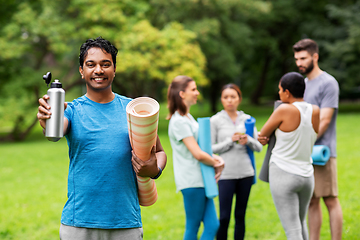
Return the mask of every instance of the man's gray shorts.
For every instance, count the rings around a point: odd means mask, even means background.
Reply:
[[[118,229],[102,229],[82,228],[69,226],[61,224],[60,229],[60,240],[143,240],[143,228]]]

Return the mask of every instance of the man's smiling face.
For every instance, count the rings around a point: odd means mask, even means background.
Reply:
[[[113,63],[111,54],[97,47],[93,47],[88,50],[87,55],[84,60],[83,66],[79,68],[80,73],[82,77],[85,81],[87,86],[87,91],[95,91],[97,92],[105,90],[109,88],[111,89],[111,85],[114,78],[116,69]]]

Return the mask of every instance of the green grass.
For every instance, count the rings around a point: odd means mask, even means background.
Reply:
[[[18,143],[1,143],[0,148],[0,239],[9,240],[19,239],[36,240],[58,239],[58,231],[60,223],[61,212],[66,200],[68,161],[68,149],[65,138],[56,143],[48,142],[42,135],[41,130],[38,125],[26,142]],[[360,130],[360,115],[358,109],[352,106],[340,114],[337,122],[338,134],[337,138],[338,146],[338,173],[340,198],[344,216],[343,239],[360,239],[360,232],[358,228],[358,220],[360,216],[358,209],[360,192],[357,188],[359,177],[360,167],[357,162],[360,157],[357,134]],[[163,146],[168,155],[168,164],[162,175],[156,182],[158,190],[159,198],[156,204],[150,207],[142,207],[142,214],[145,240],[158,240],[182,239],[185,222],[185,218],[181,193],[176,194],[171,156],[171,149],[167,133],[166,107],[162,104],[159,126],[159,135]],[[274,240],[286,238],[272,200],[268,184],[260,181],[253,186],[249,201],[246,220],[246,239]],[[245,112],[253,115],[257,120],[257,128],[261,128],[271,112],[271,107],[254,108],[250,106],[243,106]],[[329,218],[323,203],[323,225],[321,233],[321,239],[330,239]],[[209,107],[205,104],[201,104],[191,110],[195,118],[207,116]],[[263,151],[255,154],[257,167],[259,172],[265,152],[266,146]],[[229,232],[232,237],[234,223],[232,219]],[[218,199],[214,198],[217,206]]]

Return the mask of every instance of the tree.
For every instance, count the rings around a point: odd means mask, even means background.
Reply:
[[[121,48],[118,57],[121,63],[117,67],[117,74],[121,80],[117,81],[116,85],[123,89],[127,89],[132,92],[128,93],[132,96],[138,96],[146,92],[153,96],[160,95],[158,99],[165,100],[161,91],[169,84],[174,77],[180,74],[186,74],[192,76],[200,86],[207,84],[208,80],[203,71],[205,67],[206,60],[195,40],[197,36],[192,32],[184,29],[184,27],[178,23],[169,23],[161,31],[151,26],[148,21],[144,20],[134,25],[131,30],[122,37],[115,40]]]
[[[216,101],[220,93],[219,90],[223,84],[230,82],[235,82],[242,86],[243,81],[242,76],[244,71],[245,62],[249,60],[248,55],[256,54],[253,50],[253,44],[252,40],[253,30],[248,23],[264,14],[268,14],[271,6],[268,2],[262,1],[231,0],[227,1],[219,0],[151,0],[150,3],[152,7],[148,14],[151,23],[159,28],[163,27],[167,22],[174,21],[180,22],[188,29],[196,33],[201,49],[204,53],[207,59],[206,74],[211,81],[210,89],[208,96],[212,104],[212,110],[216,112]]]
[[[356,43],[359,20],[357,12],[358,8],[358,1],[341,1],[332,0],[328,1],[322,0],[316,1],[306,0],[302,1],[290,0],[274,0],[272,3],[272,10],[270,14],[261,16],[250,24],[252,29],[258,29],[254,31],[257,41],[254,46],[258,54],[251,57],[246,66],[247,71],[245,75],[253,81],[256,85],[251,98],[252,102],[256,104],[260,104],[260,97],[269,96],[267,97],[277,96],[275,89],[280,78],[285,73],[291,71],[298,71],[294,62],[292,47],[294,43],[303,38],[312,38],[319,44],[320,52],[320,57],[319,64],[321,68],[334,75],[339,82],[342,94],[347,89],[360,85],[356,76],[357,60],[359,55],[358,46]],[[260,63],[258,65],[254,64],[256,62]]]
[[[348,0],[341,1],[333,0],[321,0],[317,1],[305,0],[242,1],[208,0],[151,0],[151,8],[148,13],[150,21],[156,26],[160,27],[170,21],[177,21],[183,24],[186,28],[196,32],[201,48],[207,59],[206,74],[211,81],[209,93],[205,93],[212,102],[212,110],[216,111],[216,104],[221,86],[226,83],[233,82],[239,84],[245,97],[250,97],[251,103],[260,104],[262,98],[272,99],[277,98],[277,84],[282,75],[290,71],[297,71],[294,61],[292,48],[293,44],[302,38],[307,37],[312,38],[320,44],[320,65],[328,72],[334,74],[339,81],[342,93],[358,85],[357,75],[358,43],[359,22],[357,13],[358,7],[358,1]]]
[[[360,80],[358,77],[358,69],[360,54],[360,18],[358,13],[360,9],[360,1],[349,1],[341,6],[333,4],[329,4],[326,8],[330,19],[337,23],[333,28],[331,42],[324,42],[324,49],[329,53],[324,61],[324,66],[332,71],[340,85],[341,93],[340,97],[348,99],[358,99],[360,91]]]
[[[119,50],[119,59],[117,63],[117,74],[114,84],[114,88],[120,88],[120,93],[136,96],[146,94],[147,88],[139,86],[162,85],[180,71],[184,74],[193,75],[202,84],[206,84],[208,80],[203,73],[206,61],[195,39],[195,35],[178,24],[170,23],[160,30],[151,26],[145,18],[145,12],[150,8],[146,2],[139,1],[135,2],[130,0],[102,2],[91,0],[76,0],[58,1],[31,0],[18,3],[12,3],[4,8],[12,10],[6,15],[7,21],[2,16],[0,22],[4,23],[0,28],[0,62],[3,63],[0,69],[0,120],[3,124],[9,126],[9,131],[1,136],[0,140],[7,141],[23,140],[37,122],[35,114],[38,104],[38,98],[46,92],[46,87],[41,78],[44,73],[51,71],[55,77],[61,80],[66,91],[83,83],[78,72],[78,50],[81,43],[86,39],[101,36],[115,43]]]

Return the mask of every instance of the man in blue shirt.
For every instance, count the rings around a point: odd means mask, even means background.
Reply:
[[[79,71],[86,84],[87,91],[85,95],[65,104],[64,123],[64,134],[68,142],[70,159],[68,181],[68,198],[62,213],[60,231],[60,240],[83,240],[112,239],[141,240],[143,235],[140,209],[138,198],[136,174],[143,177],[151,177],[155,179],[159,177],[166,164],[166,155],[158,138],[149,160],[144,162],[132,154],[127,128],[126,107],[131,99],[112,92],[112,83],[115,76],[117,48],[108,41],[100,37],[95,39],[88,39],[80,48]],[[46,121],[51,115],[47,100],[50,98],[46,95],[39,99],[40,106],[37,116],[41,126],[45,129]]]

